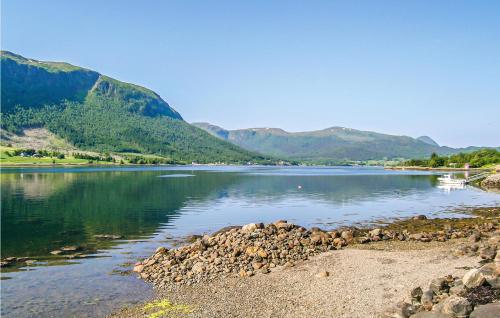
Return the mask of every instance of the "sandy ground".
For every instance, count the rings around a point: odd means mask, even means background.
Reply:
[[[289,268],[278,268],[268,274],[259,274],[253,277],[241,278],[237,277],[218,280],[209,284],[182,287],[175,291],[159,293],[157,297],[161,299],[169,299],[172,303],[187,305],[194,310],[191,314],[173,312],[166,316],[183,317],[350,317],[377,317],[385,309],[401,300],[408,299],[409,291],[416,286],[427,286],[431,279],[450,274],[463,275],[468,268],[477,264],[479,257],[456,257],[451,255],[450,248],[460,242],[456,241],[441,243],[434,242],[430,243],[383,242],[334,251],[322,254]],[[144,305],[133,308],[124,309],[110,317],[147,317],[155,310],[144,310]],[[330,276],[320,278],[315,275],[322,271],[328,271]]]

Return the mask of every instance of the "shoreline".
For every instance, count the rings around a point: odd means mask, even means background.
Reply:
[[[156,295],[149,303],[119,310],[108,317],[148,317],[157,307],[174,316],[199,317],[231,316],[236,317],[302,317],[306,314],[323,317],[352,317],[377,317],[387,305],[405,298],[412,286],[426,284],[429,279],[447,274],[462,275],[479,261],[477,254],[466,253],[463,246],[478,229],[484,235],[494,235],[499,223],[500,207],[474,209],[473,214],[477,217],[464,219],[427,219],[422,216],[395,222],[383,227],[372,229],[346,228],[330,231],[313,228],[305,231],[318,250],[303,257],[286,257],[275,266],[266,266],[266,261],[271,259],[267,243],[273,240],[272,234],[259,239],[257,234],[275,226],[280,228],[275,236],[290,233],[293,237],[303,232],[298,225],[296,230],[288,223],[280,220],[272,225],[249,224],[242,227],[225,228],[209,236],[193,237],[194,243],[170,251],[160,247],[153,256],[138,264],[134,269],[144,279],[153,282],[156,287]],[[238,241],[238,245],[247,246],[243,251],[243,259],[233,257],[233,263],[243,262],[249,252],[254,254],[246,267],[251,271],[231,271],[230,275],[219,269],[230,264],[220,252],[228,248],[226,242],[232,238]],[[169,279],[162,275],[163,265],[172,268],[174,258],[180,266],[193,266],[193,271],[189,279]],[[338,293],[342,292],[337,285],[354,285],[353,289],[344,290],[340,301]],[[365,288],[378,290],[375,304]],[[202,246],[204,239],[207,243],[205,250],[189,250],[193,247]],[[210,279],[203,279],[205,273],[215,273]],[[198,260],[197,266],[182,260]],[[380,271],[381,275],[373,277],[373,269]],[[290,238],[284,238],[286,246],[291,243]],[[398,287],[390,292],[391,284]],[[252,246],[262,247],[254,250],[248,248]],[[294,255],[293,248],[286,255]],[[286,250],[279,245],[278,252]],[[327,234],[337,231],[328,239]],[[332,236],[339,240],[333,244]],[[265,264],[255,266],[256,261]],[[358,277],[366,277],[361,282]]]
[[[468,172],[486,171],[493,170],[495,169],[490,167],[486,168],[468,168],[470,169],[462,168],[458,168],[440,167],[434,168],[430,167],[412,166],[395,166],[391,167],[389,166],[385,166],[384,169],[387,170],[405,170],[426,171],[448,171],[452,172],[454,171],[461,172],[465,172],[470,171]]]
[[[188,166],[214,166],[221,167],[225,166],[232,167],[246,166],[251,167],[255,167],[259,166],[264,167],[302,167],[299,165],[261,165],[257,164],[253,165],[243,164],[220,164],[216,163],[198,164],[185,163],[163,164],[138,164],[128,163],[124,164],[116,163],[35,163],[37,162],[29,163],[2,163],[0,160],[0,168],[35,167],[45,168],[62,167],[68,166],[72,167],[139,167],[144,166],[148,167],[161,166],[183,167]],[[472,168],[468,169],[460,168],[441,168],[419,167],[391,167],[378,165],[374,166],[370,166],[366,165],[362,166],[356,165],[334,165],[330,166],[322,165],[310,165],[309,167],[327,168],[336,167],[352,167],[383,168],[383,170],[419,171],[433,171],[468,172],[490,171],[493,168]]]

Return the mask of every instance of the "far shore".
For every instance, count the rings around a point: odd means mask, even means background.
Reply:
[[[410,166],[385,166],[384,168],[387,170],[408,170],[429,171],[455,171],[462,172],[471,171],[483,171],[494,170],[494,168],[488,167],[482,168],[467,168],[469,169],[463,168],[442,167],[438,167],[434,168],[432,167]]]
[[[31,167],[35,166],[40,167],[67,166],[267,166],[290,167],[300,167],[300,165],[283,165],[275,164],[277,165],[243,164],[206,163],[192,163],[152,164],[147,163],[141,164],[127,163],[121,164],[122,163],[105,162],[94,163],[82,162],[78,163],[64,162],[58,162],[54,163],[48,162],[27,162],[11,163],[13,162],[3,163],[0,159],[0,167]],[[352,167],[382,167],[386,170],[406,170],[429,171],[484,171],[493,170],[495,169],[490,167],[482,168],[471,168],[467,169],[463,168],[456,168],[440,167],[434,168],[430,167],[410,166],[392,166],[370,165],[308,165],[308,167],[345,167],[343,166]]]
[[[116,163],[54,163],[7,163],[9,164],[0,163],[0,168],[29,168],[38,167],[42,168],[65,167],[126,167],[149,166],[186,166],[181,164],[136,164],[128,163],[124,164]]]

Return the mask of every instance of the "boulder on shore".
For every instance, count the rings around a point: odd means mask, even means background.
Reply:
[[[496,173],[486,177],[481,183],[482,186],[486,188],[499,189],[500,189],[500,173]]]

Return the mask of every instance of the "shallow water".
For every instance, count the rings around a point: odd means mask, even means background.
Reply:
[[[66,316],[89,317],[102,316],[117,308],[143,300],[151,294],[150,287],[129,273],[134,262],[149,255],[160,245],[174,245],[178,239],[187,235],[213,232],[226,225],[256,222],[271,222],[277,219],[285,219],[306,226],[319,226],[330,228],[352,224],[364,224],[423,213],[429,216],[460,215],[460,209],[471,206],[499,206],[500,196],[470,186],[456,190],[439,188],[436,174],[420,171],[388,171],[378,168],[322,167],[212,167],[189,166],[179,167],[36,168],[16,169],[2,169],[1,178],[2,231],[1,236],[2,257],[29,257],[39,262],[29,266],[2,268],[1,308],[3,317],[57,317]],[[83,258],[68,259],[62,256],[54,256],[49,253],[64,246],[77,246]],[[120,235],[121,239],[107,240],[93,236],[102,234]]]

